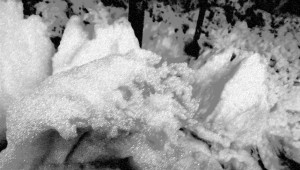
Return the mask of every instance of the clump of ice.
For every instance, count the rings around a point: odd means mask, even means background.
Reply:
[[[38,16],[32,16],[27,19],[23,19],[23,9],[22,4],[14,1],[0,1],[0,36],[1,38],[0,47],[0,111],[1,129],[5,128],[5,113],[7,108],[11,102],[29,93],[43,81],[47,77],[51,74],[51,58],[53,51],[52,43],[46,33],[47,27]]]

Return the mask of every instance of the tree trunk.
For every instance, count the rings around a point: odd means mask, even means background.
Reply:
[[[140,47],[142,47],[143,30],[144,22],[144,18],[145,2],[142,0],[129,0],[129,10],[128,19],[132,26],[134,31],[135,35],[137,38],[139,42]]]
[[[200,47],[198,43],[198,41],[200,37],[202,30],[203,21],[205,16],[205,13],[207,9],[208,5],[208,0],[200,0],[200,5],[198,18],[195,33],[193,39],[190,43],[186,45],[184,50],[186,54],[196,58],[198,58],[199,53],[200,49]]]

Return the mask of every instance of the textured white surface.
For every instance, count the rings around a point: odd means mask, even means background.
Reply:
[[[1,39],[0,46],[0,109],[3,113],[11,102],[31,92],[42,81],[51,74],[51,58],[53,51],[52,43],[50,41],[49,37],[46,36],[47,27],[38,16],[32,16],[27,19],[23,19],[23,9],[22,4],[14,1],[8,1],[6,2],[0,1],[0,35]],[[1,127],[6,124],[0,122]],[[1,121],[5,118],[0,118]]]
[[[223,111],[225,115],[231,114],[235,114],[238,112],[243,112],[252,107],[262,99],[260,97],[265,95],[266,91],[264,84],[266,73],[266,71],[263,64],[260,63],[260,57],[258,54],[254,54],[247,59],[242,65],[234,77],[227,83],[222,95],[223,100],[225,107]]]
[[[262,131],[266,125],[266,97],[267,91],[264,83],[266,78],[266,69],[264,64],[260,62],[260,56],[257,54],[253,54],[248,56],[241,64],[239,69],[231,80],[226,84],[221,96],[220,101],[213,113],[208,117],[208,120],[213,120],[214,129],[222,130],[218,133],[223,133],[229,136],[233,140],[237,140],[241,142],[250,143],[254,143],[261,139]]]
[[[54,73],[59,72],[62,68],[66,67],[71,64],[73,59],[76,54],[80,49],[87,40],[88,42],[88,35],[84,30],[80,22],[81,22],[79,17],[75,16],[74,16],[72,17],[71,17],[66,26],[62,39],[58,48],[58,52],[54,55],[53,60],[52,58],[53,63],[52,65]]]
[[[82,27],[79,19],[74,17],[75,18],[71,19],[67,25],[66,30],[62,39],[62,44],[60,45],[58,53],[54,57],[53,62],[54,68],[54,73],[70,69],[71,68],[85,64],[94,60],[102,58],[109,55],[120,54],[125,54],[132,50],[136,50],[139,49],[138,41],[130,24],[124,17],[116,21],[111,25],[105,25],[95,24],[95,39],[87,40],[87,36]]]
[[[108,116],[114,119],[123,119],[124,115],[118,112],[110,114],[115,107],[115,103],[122,99],[121,95],[114,96],[115,90],[122,85],[132,81],[135,75],[142,74],[146,71],[146,56],[133,57],[133,56],[114,56],[97,60],[79,68],[73,69],[67,72],[59,73],[48,78],[33,94],[29,95],[19,102],[13,105],[10,109],[7,119],[8,126],[7,131],[8,148],[1,153],[0,158],[0,169],[22,169],[21,167],[25,165],[30,165],[35,158],[39,158],[42,151],[35,152],[35,146],[31,147],[32,143],[36,136],[49,129],[56,129],[64,139],[69,139],[77,136],[76,127],[85,127],[90,124],[94,129],[105,126],[125,126],[121,123],[112,125],[104,116]],[[26,153],[33,153],[29,156],[26,156]],[[12,162],[8,160],[13,158]]]
[[[109,135],[116,135],[118,127],[127,128],[134,124],[135,118],[145,121],[147,125],[164,130],[170,141],[179,144],[177,132],[181,125],[178,116],[182,122],[194,116],[193,109],[198,105],[190,98],[192,91],[188,81],[188,74],[189,70],[185,65],[170,67],[163,64],[161,68],[154,68],[153,64],[157,64],[160,58],[148,51],[140,50],[132,29],[127,21],[122,19],[111,25],[95,25],[95,39],[89,40],[79,18],[73,17],[68,24],[57,53],[53,59],[53,69],[55,74],[42,83],[32,94],[26,96],[19,101],[13,104],[9,111],[7,137],[9,146],[0,154],[0,169],[32,169],[31,165],[45,155],[47,150],[41,141],[34,141],[48,129],[56,129],[64,139],[76,139],[77,135],[76,128],[90,126],[95,129],[104,127],[112,129]],[[257,164],[248,152],[242,147],[261,143],[260,139],[267,125],[267,118],[277,118],[274,126],[284,126],[287,130],[287,124],[297,120],[290,115],[277,112],[278,116],[269,116],[266,107],[266,67],[260,60],[263,56],[230,48],[214,55],[197,73],[202,73],[195,77],[198,84],[206,83],[214,78],[224,78],[222,73],[232,69],[236,63],[241,63],[239,68],[233,77],[226,85],[222,93],[220,101],[210,117],[214,128],[206,130],[199,121],[196,131],[200,137],[214,144],[221,144],[224,148],[220,149],[216,156],[221,160],[228,162],[233,158],[241,162],[248,163],[248,169],[259,169]],[[0,44],[0,76],[1,80],[0,101],[2,105],[1,111],[15,99],[27,94],[50,74],[49,59],[51,52],[51,46],[45,34],[46,27],[42,23],[38,17],[31,17],[26,20],[22,20],[22,6],[9,1],[8,3],[0,3],[0,34],[4,41]],[[136,136],[130,145],[131,153],[138,162],[146,164],[165,164],[164,152],[155,152],[147,143],[148,138],[153,138],[151,142],[161,145],[165,144],[164,138],[160,138],[156,131],[149,131],[150,135],[143,131],[140,136]],[[53,142],[54,148],[50,153],[46,161],[62,164],[71,146],[59,137]],[[204,152],[206,157],[214,154],[203,144],[186,140],[182,146],[190,154],[195,151]],[[298,110],[300,105],[299,93],[294,93],[283,102],[283,109]],[[186,169],[195,169],[191,166],[194,160],[191,156],[181,160],[177,168],[184,165]],[[294,140],[299,140],[300,128],[297,124],[290,132]],[[172,43],[170,39],[165,38],[161,44],[171,49]],[[91,147],[89,151],[84,149],[79,151],[86,157],[92,152],[98,153]],[[141,88],[136,88],[132,83],[133,78],[137,82],[141,79]],[[235,52],[240,52],[234,62],[228,62]],[[132,94],[128,100],[124,98],[127,87]],[[196,155],[200,162],[204,160],[204,155]],[[142,86],[144,82],[148,83],[149,88]],[[6,18],[8,12],[12,16]],[[264,146],[259,150],[264,152]],[[210,160],[202,164],[211,163]],[[151,90],[156,93],[151,95]],[[182,103],[177,103],[176,98]],[[170,157],[176,162],[175,157]]]

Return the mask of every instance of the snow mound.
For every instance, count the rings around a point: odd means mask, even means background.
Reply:
[[[125,127],[127,122],[121,122],[126,119],[124,113],[118,112],[113,112],[116,103],[125,103],[122,94],[118,88],[131,82],[135,76],[140,75],[146,76],[148,68],[151,64],[157,62],[161,59],[151,53],[145,52],[143,56],[136,56],[135,54],[124,56],[116,56],[106,57],[92,62],[83,66],[74,68],[69,71],[60,73],[50,77],[39,86],[34,93],[28,95],[21,100],[10,107],[9,113],[7,119],[7,133],[8,147],[1,153],[0,160],[0,169],[22,169],[24,165],[32,165],[36,158],[40,158],[43,151],[33,151],[37,149],[32,144],[38,135],[50,129],[56,129],[64,139],[71,139],[77,136],[76,128],[91,126],[95,129],[102,127],[116,126]],[[109,122],[109,118],[119,120],[113,123]],[[33,153],[29,157],[28,153]]]
[[[49,38],[46,34],[47,27],[38,16],[32,16],[27,19],[23,19],[23,9],[22,4],[14,1],[0,1],[0,35],[1,39],[0,46],[0,81],[1,79],[0,88],[0,121],[0,129],[5,128],[5,113],[7,108],[11,102],[31,92],[42,81],[51,74],[51,57],[53,53],[53,48]]]
[[[216,107],[213,113],[209,116],[208,120],[214,120],[214,128],[219,130],[223,129],[224,130],[234,135],[229,137],[242,143],[245,142],[249,144],[255,144],[261,138],[262,134],[262,130],[264,129],[266,122],[267,98],[267,89],[265,85],[266,77],[267,73],[266,66],[261,60],[262,57],[256,53],[248,53],[249,57],[242,61],[239,69],[232,78],[225,86],[220,98],[220,102]]]
[[[177,160],[184,158],[192,152],[187,144],[185,149],[178,144],[180,123],[179,119],[186,120],[197,106],[196,101],[191,100],[191,88],[187,81],[189,75],[191,71],[186,64],[175,64],[168,67],[165,63],[160,69],[153,66],[160,62],[161,58],[153,53],[142,49],[123,55],[115,55],[107,56],[72,69],[52,75],[39,86],[36,91],[10,106],[7,119],[7,133],[8,147],[0,154],[0,169],[30,169],[41,163],[42,159],[46,158],[51,161],[64,161],[52,158],[49,150],[55,150],[55,146],[51,144],[51,139],[41,140],[42,136],[46,136],[48,130],[55,129],[64,140],[71,141],[77,137],[77,128],[85,128],[90,127],[96,131],[103,132],[112,138],[118,136],[118,130],[133,131],[140,132],[130,141],[116,147],[123,155],[132,155],[135,161],[143,167],[148,166],[158,169],[170,169]],[[159,130],[164,134],[161,139],[157,134],[158,141],[152,139]],[[83,153],[86,157],[90,153]],[[140,157],[141,153],[145,156]]]
[[[95,34],[95,38],[90,40],[87,38],[88,36],[86,32],[84,32],[81,21],[78,17],[72,17],[68,23],[59,48],[58,53],[56,53],[53,59],[53,70],[55,74],[61,71],[67,70],[76,66],[82,65],[94,60],[102,58],[109,55],[118,54],[125,54],[132,50],[136,50],[139,49],[138,41],[130,24],[124,17],[116,21],[111,25],[95,24],[94,28]]]

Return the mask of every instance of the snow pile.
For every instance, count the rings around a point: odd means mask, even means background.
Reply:
[[[107,163],[107,159],[127,159],[132,166],[144,169],[210,169],[221,170],[223,166],[251,170],[262,169],[261,164],[270,169],[279,168],[279,159],[275,156],[280,147],[298,160],[300,131],[299,125],[300,117],[297,113],[299,98],[299,88],[294,88],[282,98],[273,100],[271,96],[275,89],[268,86],[274,82],[268,68],[268,61],[257,49],[251,52],[246,44],[240,43],[239,35],[246,27],[242,24],[233,33],[215,32],[215,35],[223,35],[215,39],[215,49],[205,53],[207,62],[195,63],[191,69],[186,63],[167,63],[159,56],[149,51],[140,49],[129,22],[122,18],[110,24],[96,17],[91,37],[80,18],[74,16],[69,20],[57,53],[53,56],[53,76],[50,67],[51,46],[45,33],[46,27],[37,16],[22,20],[20,4],[13,2],[2,3],[4,12],[0,11],[1,27],[0,35],[5,38],[0,47],[1,104],[4,111],[10,106],[7,112],[7,135],[8,147],[0,153],[0,169],[75,169],[81,167],[88,169],[103,168],[95,165]],[[172,44],[171,39],[161,39],[161,44],[171,49]],[[278,138],[285,142],[283,146]]]
[[[266,117],[265,113],[267,108],[267,88],[265,87],[266,75],[267,74],[266,65],[260,61],[261,57],[257,54],[252,54],[250,53],[248,58],[240,64],[240,69],[236,73],[232,79],[226,84],[224,89],[221,95],[221,99],[220,103],[216,106],[216,110],[209,116],[208,120],[214,118],[214,128],[219,129],[227,129],[231,133],[231,137],[235,140],[239,140],[245,144],[253,144],[257,143],[260,138],[265,127],[266,121]]]
[[[63,139],[69,144],[79,136],[77,129],[90,127],[99,133],[107,134],[107,140],[117,138],[120,143],[115,146],[113,142],[108,141],[107,145],[114,148],[122,156],[131,156],[138,165],[147,169],[170,169],[177,160],[188,158],[194,149],[189,145],[183,146],[179,145],[182,136],[178,130],[181,126],[180,120],[184,121],[192,117],[191,113],[197,108],[197,103],[191,97],[191,88],[188,82],[191,71],[186,65],[178,64],[170,66],[165,65],[158,69],[153,68],[160,61],[160,57],[148,51],[139,50],[125,55],[119,55],[107,56],[79,67],[53,75],[43,82],[36,91],[10,107],[9,115],[7,119],[8,129],[7,133],[8,147],[0,154],[0,163],[1,169],[23,169],[38,168],[34,166],[49,166],[53,164],[58,164],[66,158],[68,150],[57,153],[51,150],[56,151],[59,145],[54,145],[50,138],[40,139],[51,129],[55,129]],[[75,154],[70,159],[84,163],[95,160],[99,155],[92,154],[95,149],[100,149],[98,145],[87,152],[80,151],[81,155]],[[122,139],[122,130],[134,133],[135,135]],[[43,159],[50,161],[38,164]],[[40,149],[48,147],[51,154],[45,149]],[[192,156],[190,161],[197,161]],[[60,156],[62,160],[54,159]],[[159,139],[154,141],[153,137]],[[100,155],[105,153],[100,151]],[[200,147],[197,152],[201,151]]]
[[[120,56],[115,56],[95,61],[77,69],[52,76],[46,81],[42,83],[40,87],[32,94],[26,97],[18,104],[11,108],[10,113],[7,119],[7,132],[8,148],[1,153],[1,169],[22,169],[24,165],[32,166],[34,160],[39,158],[39,154],[35,155],[31,144],[34,140],[35,136],[51,128],[57,129],[61,136],[66,139],[70,139],[77,136],[76,127],[84,127],[89,125],[96,129],[100,127],[109,126],[108,116],[114,119],[119,119],[125,116],[120,113],[109,116],[109,110],[114,108],[114,103],[119,102],[124,103],[121,92],[117,90],[119,86],[126,84],[132,81],[136,74],[146,74],[147,63],[145,60],[146,57],[141,56],[134,58],[127,58]],[[118,126],[117,124],[113,124],[112,126]],[[33,153],[29,157],[28,153]],[[120,123],[119,126],[125,126]]]
[[[300,61],[296,52],[300,49],[294,45],[298,42],[296,38],[284,33],[279,36],[273,35],[266,30],[250,30],[245,23],[238,23],[232,30],[222,29],[212,33],[215,40],[214,45],[217,49],[230,49],[233,47],[245,53],[254,53],[256,57],[250,57],[254,55],[248,55],[246,62],[242,63],[235,75],[225,86],[220,96],[220,100],[210,115],[208,125],[217,133],[213,135],[215,141],[223,141],[220,143],[234,143],[235,147],[240,148],[245,148],[246,146],[257,147],[257,155],[261,157],[263,168],[278,170],[283,169],[287,166],[300,168],[299,159],[300,144],[299,143],[300,130],[299,125],[300,120],[298,103],[299,93],[299,88],[297,84],[299,76],[299,65]],[[223,58],[228,58],[229,54],[221,53],[222,58],[221,62],[212,63],[211,69],[207,68],[212,58],[215,59],[217,52],[208,53],[205,59],[209,61],[199,70],[206,70],[208,77],[214,76],[214,78],[203,79],[207,76],[200,76],[199,82],[210,85],[214,82],[216,78],[224,76],[225,74],[218,72],[219,76],[214,75],[214,68],[221,66],[217,63],[223,63]],[[210,103],[205,100],[212,98],[212,97],[201,96],[204,93],[199,93],[205,104]],[[235,57],[239,59],[240,55],[236,51],[232,51]],[[222,71],[226,71],[227,65],[221,64]],[[237,153],[228,153],[225,157],[229,157]],[[193,65],[196,68],[202,65],[202,63]],[[208,109],[199,110],[201,114]],[[227,136],[225,140],[218,135]],[[199,128],[199,137],[201,134],[201,128]],[[234,139],[234,142],[227,141]],[[289,26],[288,21],[285,25]],[[249,62],[253,64],[245,64]],[[229,50],[224,51],[230,52]]]
[[[0,87],[0,118],[1,122],[0,125],[1,132],[5,126],[5,112],[11,102],[29,93],[43,81],[47,77],[51,74],[51,56],[53,52],[52,44],[46,34],[47,27],[38,16],[32,16],[27,19],[23,19],[23,9],[22,4],[14,1],[8,1],[6,2],[0,1],[0,35],[1,39],[0,46],[0,78],[1,82]]]
[[[129,22],[124,18],[122,18],[116,21],[111,25],[107,25],[98,23],[94,26],[95,37],[89,41],[88,37],[88,33],[84,31],[81,23],[79,18],[74,16],[68,21],[65,32],[58,50],[53,59],[53,72],[56,73],[73,67],[82,65],[94,60],[102,58],[108,55],[121,54],[125,54],[132,50],[139,49],[138,41],[136,37],[134,36],[134,32]]]

